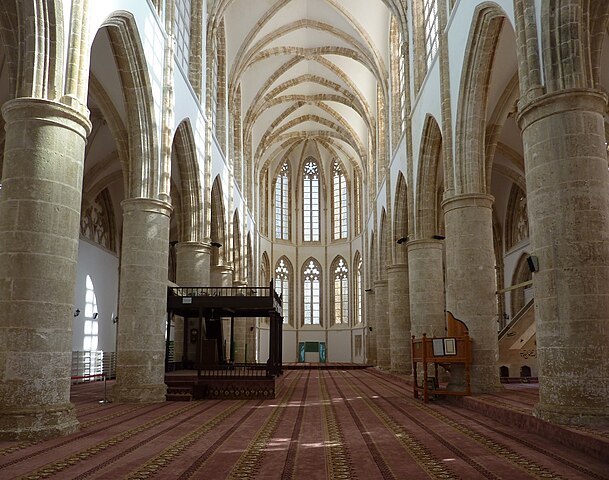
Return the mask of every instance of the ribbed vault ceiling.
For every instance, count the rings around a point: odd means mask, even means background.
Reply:
[[[377,88],[386,98],[388,71],[388,36],[391,13],[383,0],[229,0],[217,4],[215,14],[224,14],[226,38],[226,63],[230,98],[234,98],[237,88],[241,88],[243,138],[252,148],[253,159],[258,167],[282,158],[309,140],[318,151],[327,151],[330,157],[339,159],[346,165],[354,164],[364,171],[371,140],[375,138],[377,99]]]

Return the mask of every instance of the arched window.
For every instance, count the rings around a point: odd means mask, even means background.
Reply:
[[[361,232],[361,223],[362,225],[361,216],[361,176],[356,172],[354,177],[354,190],[353,195],[354,213],[355,235],[359,235]]]
[[[291,283],[291,268],[288,260],[283,257],[278,262],[275,271],[275,289],[278,294],[281,295],[282,299],[283,323],[285,324],[290,323],[291,317],[290,313],[291,305],[291,299],[292,295],[290,293]]]
[[[334,324],[349,324],[349,291],[348,268],[346,263],[343,258],[339,257],[333,263],[334,287],[334,295],[333,299],[334,307]]]
[[[348,200],[347,193],[347,183],[341,167],[339,163],[335,160],[333,167],[333,239],[342,239],[347,238],[347,223],[348,215],[347,204]]]
[[[319,171],[317,163],[313,160],[308,160],[304,166],[303,189],[303,224],[304,241],[320,241],[319,218],[320,220],[319,211],[320,206],[319,197]]]
[[[438,49],[438,39],[439,33],[437,0],[423,0],[423,14],[425,38],[425,55],[427,68],[429,68],[433,60]]]
[[[316,324],[320,324],[320,308],[321,304],[320,293],[320,278],[321,270],[319,265],[314,259],[310,259],[305,265],[303,273],[303,278],[304,292],[303,296],[304,300],[304,324],[308,324],[312,325]]]
[[[97,302],[93,284],[90,276],[86,275],[86,282],[84,322],[84,330],[83,351],[93,351],[97,350],[98,344],[98,317]]]
[[[355,282],[355,306],[356,310],[355,315],[355,323],[361,323],[363,318],[362,311],[362,259],[357,252],[355,259],[355,267],[356,271]]]
[[[284,163],[276,180],[275,189],[275,239],[289,240],[289,167],[287,162]]]

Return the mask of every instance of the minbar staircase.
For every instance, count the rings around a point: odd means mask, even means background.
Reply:
[[[194,386],[197,379],[195,374],[192,376],[165,376],[165,382],[167,386],[166,401],[192,401],[194,396]]]

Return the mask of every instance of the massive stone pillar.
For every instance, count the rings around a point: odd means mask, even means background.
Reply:
[[[123,201],[123,230],[120,283],[118,337],[117,380],[112,393],[114,401],[135,403],[144,402],[159,402],[165,400],[166,386],[164,382],[165,333],[166,325],[167,270],[168,244],[171,208],[168,203],[148,198],[131,198]]]
[[[550,421],[573,424],[605,424],[609,423],[609,296],[609,181],[605,132],[603,116],[607,102],[605,95],[589,90],[569,90],[546,95],[520,110],[519,119],[524,142],[528,209],[532,252],[538,257],[539,271],[534,273],[537,355],[539,364],[540,398],[535,410],[538,416]]]
[[[473,342],[473,359],[471,377],[472,392],[490,392],[501,388],[498,368],[496,364],[498,356],[498,338],[495,265],[492,225],[492,211],[493,197],[485,194],[463,194],[446,199],[443,203],[445,215],[446,239],[446,309],[467,325]]]
[[[247,318],[241,317],[234,318],[233,327],[234,327],[233,336],[234,346],[233,344],[234,361],[240,363],[245,362],[246,347],[245,346],[247,340],[246,329]],[[247,282],[239,280],[237,281],[233,281],[233,287],[241,288],[245,289],[247,286]]]
[[[390,360],[391,370],[398,373],[410,373],[412,369],[411,344],[411,338],[410,334],[411,328],[409,296],[409,283],[408,264],[396,264],[391,266],[387,267],[388,277],[388,290],[389,308]]]
[[[176,244],[176,281],[178,285],[186,287],[191,286],[210,286],[210,271],[211,245],[208,243],[188,241]],[[186,349],[188,350],[185,355],[183,350],[184,338],[184,330],[188,331],[192,328],[198,328],[198,319],[185,320],[180,317],[175,322],[174,340],[175,338],[175,358],[183,360],[185,362],[189,359],[194,359],[195,344],[190,345],[189,339],[186,340]]]
[[[366,324],[368,328],[367,335],[366,334],[367,342],[366,346],[367,350],[367,363],[373,365],[377,365],[376,331],[375,310],[376,306],[375,293],[371,288],[366,291],[366,300],[365,304],[366,316]]]
[[[435,336],[441,337],[446,335],[446,325],[443,256],[443,241],[432,239],[411,240],[408,244],[408,263],[409,267],[411,332],[419,339],[424,333],[431,337]],[[442,368],[439,372],[441,382],[450,380]],[[422,383],[422,369],[419,368],[418,373],[419,377],[418,381]]]
[[[410,310],[412,336],[421,337],[424,332],[429,336],[446,336],[445,298],[444,287],[443,256],[443,241],[428,239],[408,242],[408,251]]]
[[[226,265],[214,266],[211,270],[211,280],[212,286],[228,287],[232,287],[233,283],[233,267],[230,265],[224,264]],[[223,352],[218,352],[220,357],[228,360],[230,357],[230,348],[231,322],[230,318],[224,318],[220,320],[222,322],[223,342]]]
[[[211,247],[209,243],[195,242],[181,242],[176,245],[176,282],[181,286],[209,286],[210,282],[210,269]]]
[[[376,338],[377,360],[377,365],[382,368],[386,369],[390,369],[391,365],[391,359],[389,323],[388,317],[389,313],[388,302],[389,304],[388,293],[388,280],[379,280],[374,282],[375,296],[375,310]]]
[[[64,105],[40,99],[20,98],[5,103],[2,109],[6,129],[2,182],[0,194],[0,439],[15,440],[35,440],[76,431],[79,427],[70,397],[73,306],[80,222],[81,191],[85,140],[90,130],[90,121],[80,113]]]

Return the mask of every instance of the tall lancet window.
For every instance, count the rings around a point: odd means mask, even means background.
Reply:
[[[304,324],[320,324],[320,307],[321,303],[320,294],[320,276],[321,272],[319,264],[315,260],[311,259],[307,263],[303,272],[304,297]]]
[[[98,317],[97,302],[93,284],[90,276],[86,275],[86,282],[84,322],[84,330],[83,351],[92,351],[97,350],[98,344]]]
[[[175,36],[175,57],[178,64],[182,70],[187,76],[189,68],[191,21],[191,0],[175,0],[174,32]]]
[[[339,163],[335,160],[333,167],[333,239],[343,239],[347,238],[347,225],[348,215],[347,204],[348,200],[347,193],[347,183],[341,167]]]
[[[275,239],[289,240],[289,166],[285,161],[276,180],[275,189]]]
[[[304,241],[320,241],[320,230],[319,226],[320,214],[319,210],[320,206],[319,197],[319,171],[317,162],[310,160],[305,163],[304,169],[303,188],[303,201],[304,205],[303,212],[303,225]]]
[[[284,324],[289,323],[291,318],[290,313],[291,302],[290,287],[290,283],[291,271],[285,258],[281,258],[277,263],[277,266],[275,270],[275,290],[282,298],[282,304],[283,320]]]
[[[345,324],[349,323],[349,292],[348,269],[345,260],[339,257],[333,264],[334,280],[334,324]]]
[[[438,49],[438,39],[439,33],[437,0],[423,0],[424,29],[425,33],[426,66],[429,68],[433,60]]]

